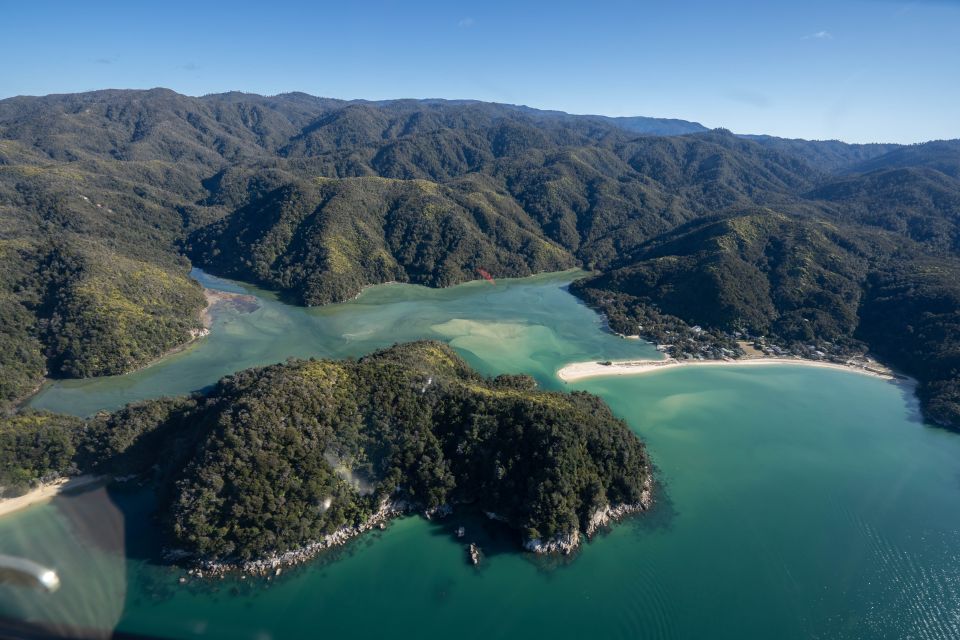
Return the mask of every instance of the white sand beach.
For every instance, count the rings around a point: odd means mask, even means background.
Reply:
[[[0,517],[4,516],[27,507],[47,501],[60,494],[76,490],[94,484],[103,480],[103,476],[85,475],[68,478],[61,478],[51,483],[43,484],[23,495],[12,498],[0,500]]]
[[[723,366],[728,367],[780,365],[807,366],[843,370],[886,379],[894,379],[894,373],[877,363],[861,364],[853,362],[844,364],[797,358],[758,357],[726,360],[678,360],[671,358],[656,360],[613,361],[608,363],[596,362],[581,362],[568,364],[557,371],[557,375],[562,381],[569,382],[593,377],[608,376],[639,375],[681,367]]]

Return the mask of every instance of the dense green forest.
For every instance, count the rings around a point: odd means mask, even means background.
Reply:
[[[500,278],[579,265],[598,273],[572,290],[608,315],[612,328],[672,345],[673,353],[712,357],[737,354],[736,335],[761,338],[788,352],[838,357],[868,349],[922,382],[920,393],[928,419],[958,427],[955,307],[960,236],[960,141],[940,141],[917,145],[860,145],[737,135],[682,121],[584,116],[472,101],[339,101],[292,93],[271,97],[234,93],[193,98],[160,89],[106,92],[0,100],[0,342],[0,393],[7,405],[24,396],[46,376],[88,376],[128,371],[188,338],[203,298],[187,276],[189,263],[275,289],[300,304],[318,304],[350,298],[364,285],[393,280],[443,286],[474,278],[481,268]]]
[[[661,344],[670,344],[670,353],[677,357],[721,357],[736,352],[735,337],[759,338],[797,355],[843,360],[867,350],[917,378],[928,418],[943,426],[960,425],[960,260],[950,256],[931,257],[922,246],[870,228],[819,219],[798,218],[763,210],[750,210],[714,219],[702,219],[648,243],[621,266],[572,284],[573,292],[606,313],[612,329],[625,334],[643,334]],[[694,330],[698,323],[709,330]]]
[[[0,417],[0,497],[8,497],[22,494],[34,486],[37,482],[54,479],[75,473],[77,469],[77,446],[84,437],[85,422],[78,418],[45,412],[26,411]]]
[[[152,475],[159,489],[167,531],[176,547],[204,560],[245,561],[302,547],[342,528],[365,523],[384,501],[405,502],[422,511],[460,503],[495,513],[520,531],[524,540],[549,540],[589,529],[593,514],[608,506],[639,505],[649,500],[649,464],[642,443],[598,398],[582,392],[569,394],[539,391],[526,375],[486,379],[473,372],[450,347],[433,341],[398,345],[355,361],[298,361],[239,372],[220,381],[206,396],[148,401],[84,421],[38,413],[24,413],[0,423],[0,483],[12,487],[30,478],[65,472],[73,466],[100,473]]]

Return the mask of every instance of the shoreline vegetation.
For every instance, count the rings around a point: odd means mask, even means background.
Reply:
[[[761,356],[749,356],[736,359],[696,359],[680,360],[670,357],[659,360],[647,359],[616,361],[594,361],[570,363],[559,369],[556,374],[559,379],[565,382],[572,382],[595,377],[608,376],[640,375],[688,366],[726,366],[733,367],[767,365],[791,365],[833,369],[846,371],[888,380],[904,378],[876,361],[863,359],[852,359],[844,363],[808,359]]]
[[[91,474],[85,474],[78,476],[57,478],[56,480],[42,484],[22,495],[10,498],[0,499],[0,518],[4,517],[32,506],[47,502],[57,496],[72,493],[84,489],[90,488],[99,483],[108,481],[105,477]]]
[[[387,499],[380,503],[379,508],[365,521],[356,525],[347,525],[320,539],[290,550],[246,561],[221,561],[200,559],[187,569],[186,575],[198,579],[222,577],[231,574],[249,575],[262,577],[279,576],[282,570],[309,562],[322,553],[342,546],[373,529],[385,529],[390,522],[399,517],[418,514],[430,520],[443,518],[453,513],[456,507],[445,505],[431,509],[402,500],[394,501]],[[592,515],[584,532],[577,529],[545,540],[537,539],[524,540],[519,546],[524,550],[539,555],[561,554],[568,556],[580,547],[584,539],[589,540],[598,532],[628,517],[649,511],[654,504],[652,470],[647,463],[647,472],[639,502],[629,504],[611,504],[598,509]],[[190,558],[189,552],[174,549],[167,552],[166,559],[174,564]],[[487,517],[510,526],[506,519],[494,512],[486,512]],[[180,582],[186,582],[186,577],[181,577]]]
[[[174,346],[141,365],[117,375],[128,375],[151,367],[194,346],[203,338],[209,335],[213,322],[213,310],[217,305],[237,299],[243,299],[244,303],[250,302],[254,305],[258,305],[254,296],[211,289],[204,287],[203,294],[206,304],[197,311],[202,326],[198,329],[191,329],[185,341]],[[60,379],[47,376],[40,380],[29,392],[11,402],[13,406],[17,410],[29,407],[31,400],[46,387]]]
[[[169,349],[155,358],[138,367],[119,375],[125,375],[146,369],[193,347],[203,338],[209,335],[214,321],[214,311],[216,307],[223,305],[229,305],[246,312],[251,312],[260,307],[255,296],[248,294],[241,294],[203,287],[203,295],[207,304],[198,311],[198,313],[202,328],[190,330],[187,340]],[[49,383],[51,379],[46,379],[33,393],[24,400],[22,404],[26,405],[32,397],[42,389],[45,384]]]
[[[224,378],[202,395],[148,400],[82,420],[33,411],[22,416],[9,448],[19,464],[4,470],[11,479],[70,476],[78,471],[102,478],[140,478],[152,482],[160,495],[169,560],[202,576],[234,571],[260,574],[303,561],[410,510],[435,518],[451,511],[451,505],[472,505],[516,530],[518,547],[538,553],[570,553],[596,528],[651,505],[652,469],[642,441],[598,398],[584,392],[562,393],[540,390],[530,376],[506,375],[488,379],[471,369],[450,346],[433,340],[396,345],[356,360],[300,360],[245,370]],[[4,504],[4,511],[18,509],[93,480],[82,479],[38,487]],[[273,495],[285,495],[285,501],[269,503]],[[44,449],[31,444],[41,437]]]

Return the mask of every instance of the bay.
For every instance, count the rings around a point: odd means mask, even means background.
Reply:
[[[658,472],[657,504],[652,512],[629,520],[592,540],[573,558],[539,558],[519,552],[514,534],[482,518],[460,513],[441,523],[410,516],[271,580],[178,581],[183,572],[159,562],[160,538],[149,491],[119,487],[63,498],[0,520],[0,550],[27,554],[59,568],[64,588],[51,596],[0,587],[0,614],[168,637],[286,638],[332,634],[356,637],[755,638],[950,638],[960,634],[960,436],[922,424],[910,387],[840,371],[788,366],[681,368],[639,377],[595,378],[566,386],[553,373],[570,361],[653,357],[653,347],[606,333],[600,318],[565,291],[579,271],[433,290],[404,284],[367,288],[356,301],[312,310],[285,305],[269,293],[196,273],[204,285],[256,294],[261,307],[250,314],[226,308],[216,314],[212,334],[188,350],[128,376],[52,384],[32,402],[37,407],[85,415],[133,400],[197,390],[236,370],[295,357],[355,357],[395,342],[421,338],[445,339],[484,374],[529,372],[546,388],[587,390],[601,396],[646,442]],[[479,569],[466,564],[463,543],[452,532],[461,523],[487,553]]]

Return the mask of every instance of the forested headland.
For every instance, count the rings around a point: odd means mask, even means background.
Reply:
[[[529,376],[482,377],[470,369],[449,346],[434,341],[398,345],[354,361],[300,360],[241,372],[223,379],[206,394],[138,403],[111,414],[103,413],[85,420],[29,411],[0,420],[0,485],[10,490],[40,477],[80,471],[147,478],[158,492],[163,524],[170,545],[196,562],[240,566],[360,529],[388,504],[397,509],[436,512],[461,504],[492,513],[515,529],[528,548],[570,551],[615,508],[621,512],[646,508],[651,502],[651,469],[642,442],[596,397],[586,393],[541,392]]]

